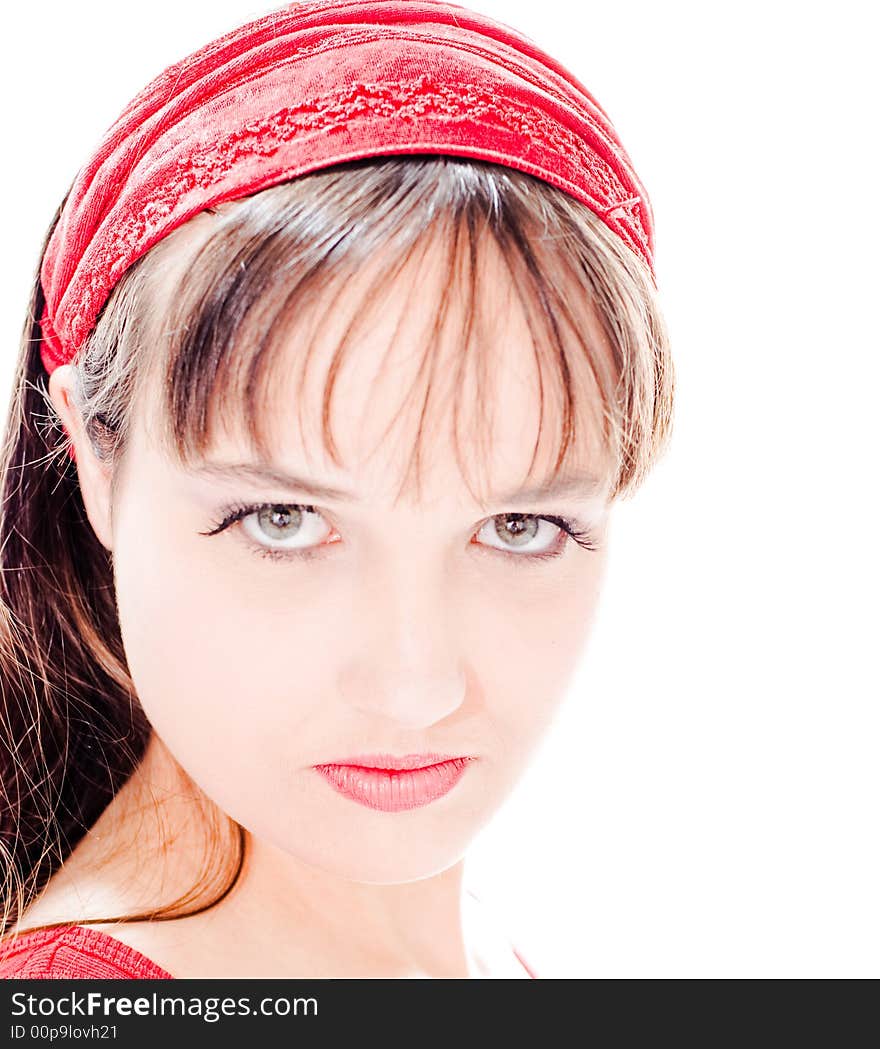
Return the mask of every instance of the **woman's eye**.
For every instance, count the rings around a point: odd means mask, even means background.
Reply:
[[[254,505],[239,505],[228,508],[220,519],[205,535],[215,535],[238,522],[252,552],[270,559],[317,556],[319,550],[332,531],[321,514],[314,507],[298,504],[258,504]]]
[[[241,526],[244,533],[258,545],[266,547],[268,552],[310,553],[311,549],[322,544],[331,531],[321,515],[314,508],[293,504],[272,504],[255,508],[253,512],[241,518]]]
[[[214,535],[238,521],[251,549],[258,556],[274,559],[319,557],[333,531],[321,513],[312,506],[297,504],[259,504],[234,506],[228,509],[221,520],[205,535]],[[566,518],[550,515],[510,513],[494,516],[484,523],[475,535],[479,545],[492,548],[523,562],[533,562],[559,557],[565,552],[569,538],[585,549],[596,550],[591,534]]]
[[[560,516],[510,513],[496,516],[487,521],[478,534],[486,532],[488,545],[524,559],[545,559],[560,556],[564,552],[569,536],[586,549],[596,549],[589,534],[578,529],[573,523]]]

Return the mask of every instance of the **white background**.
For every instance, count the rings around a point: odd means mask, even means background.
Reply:
[[[867,4],[643,2],[481,0],[471,5],[527,33],[572,69],[611,115],[655,206],[658,277],[673,338],[677,378],[676,425],[670,452],[635,499],[619,506],[600,617],[564,711],[517,792],[473,847],[468,875],[543,976],[878,976],[878,811],[876,407],[878,385],[877,282],[877,94]],[[3,228],[0,380],[5,401],[41,238],[77,168],[128,99],[167,64],[274,5],[232,0],[191,3],[152,0],[149,5],[105,2],[15,4],[4,14],[3,109]]]

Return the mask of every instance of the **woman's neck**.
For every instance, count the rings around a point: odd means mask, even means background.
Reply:
[[[248,836],[245,862],[236,885],[218,904],[200,913],[169,920],[95,926],[129,944],[178,977],[442,977],[490,976],[487,950],[466,933],[463,917],[463,861],[425,879],[396,884],[364,884],[316,869],[271,844]],[[196,797],[181,788],[179,773],[155,736],[141,765],[20,922],[22,929],[61,919],[75,924],[89,918],[155,911],[199,884],[207,854],[204,821],[197,818]],[[211,891],[177,910],[190,911],[218,895],[221,883]],[[237,842],[226,834],[227,848]]]

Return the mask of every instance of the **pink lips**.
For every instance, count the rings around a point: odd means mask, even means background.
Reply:
[[[343,795],[370,808],[385,811],[400,811],[426,805],[449,792],[460,781],[471,758],[467,757],[450,757],[438,754],[412,754],[401,757],[385,754],[352,756],[343,762],[314,766],[334,788]]]

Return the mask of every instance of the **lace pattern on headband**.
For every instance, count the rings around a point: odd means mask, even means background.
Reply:
[[[79,309],[68,325],[71,339],[77,348],[91,331],[90,306],[114,286],[124,271],[157,240],[179,201],[194,190],[219,186],[216,196],[205,196],[203,208],[224,199],[223,179],[237,163],[248,156],[272,157],[289,141],[301,135],[331,134],[361,119],[392,118],[412,121],[432,115],[475,122],[491,130],[502,130],[571,158],[572,169],[579,166],[589,169],[595,210],[642,258],[649,258],[648,240],[642,218],[642,199],[631,194],[611,167],[569,128],[507,98],[501,105],[490,91],[453,89],[425,73],[413,82],[387,81],[354,84],[344,91],[321,95],[249,123],[210,146],[177,162],[176,171],[165,173],[155,196],[134,214],[114,220],[113,231],[104,251],[104,259],[91,262],[92,274],[109,273],[109,284],[95,276],[79,292]],[[522,168],[538,175],[542,170],[525,147],[522,157]],[[53,355],[60,359],[56,334],[49,325],[43,335],[51,339]],[[259,188],[283,181],[282,167]]]

